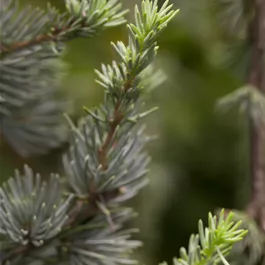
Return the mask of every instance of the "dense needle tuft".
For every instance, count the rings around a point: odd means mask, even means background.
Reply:
[[[55,236],[60,233],[63,226],[68,219],[67,212],[71,197],[70,195],[65,201],[62,197],[60,190],[61,189],[58,175],[51,175],[51,176],[48,182],[43,182],[40,175],[38,174],[34,176],[33,171],[27,166],[25,166],[23,177],[17,170],[15,173],[15,177],[8,180],[0,189],[0,214],[1,228],[0,233],[12,241],[22,245],[26,245],[30,243],[36,246],[40,246],[47,240]]]
[[[129,257],[132,250],[142,245],[141,242],[131,239],[131,234],[139,231],[136,229],[121,230],[125,222],[133,217],[133,211],[129,209],[124,209],[124,210],[112,213],[112,217],[116,227],[110,227],[104,215],[99,215],[82,228],[68,235],[62,247],[66,253],[66,259],[69,260],[70,265],[79,265],[102,264],[107,265],[136,264],[137,262]]]

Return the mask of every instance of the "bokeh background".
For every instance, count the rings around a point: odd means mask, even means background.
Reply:
[[[172,0],[176,9],[180,7],[180,12],[159,39],[160,50],[155,67],[163,70],[167,77],[166,81],[148,96],[147,104],[151,106],[159,106],[159,110],[146,119],[148,131],[160,137],[148,147],[153,158],[149,175],[150,183],[131,203],[139,214],[138,218],[131,224],[140,228],[141,232],[138,236],[144,243],[144,247],[135,254],[143,264],[150,265],[166,260],[171,261],[173,256],[178,255],[179,246],[186,246],[190,234],[197,231],[197,222],[199,218],[206,220],[208,211],[213,211],[220,207],[242,209],[248,199],[248,181],[247,132],[243,117],[234,112],[222,114],[217,111],[215,106],[218,99],[241,86],[244,81],[244,58],[236,53],[237,64],[230,67],[223,60],[227,57],[226,42],[221,33],[210,0]],[[101,32],[99,36],[92,39],[79,39],[68,43],[68,47],[63,59],[68,65],[68,72],[63,79],[61,86],[61,94],[73,103],[71,110],[75,117],[82,115],[82,106],[93,107],[102,101],[103,89],[94,82],[95,76],[94,69],[100,67],[101,62],[108,63],[115,57],[110,45],[111,41],[121,40],[126,41],[126,29],[122,26]],[[61,172],[61,154],[64,149],[52,150],[48,155],[24,159],[20,157],[5,144],[0,147],[0,164],[1,182],[12,175],[14,168],[21,168],[25,162],[45,176],[50,172]],[[131,9],[127,19],[132,19],[134,5],[140,1],[134,0],[122,0],[124,7]],[[22,6],[29,4],[45,7],[46,0],[20,0]],[[53,4],[63,9],[63,0],[51,0]]]

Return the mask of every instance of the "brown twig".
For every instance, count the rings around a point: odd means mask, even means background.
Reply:
[[[265,184],[264,149],[265,144],[264,129],[263,125],[255,126],[249,114],[250,138],[250,158],[251,190],[251,200],[247,207],[247,213],[257,221],[262,229],[265,231]],[[249,28],[249,35],[252,47],[252,53],[250,69],[247,82],[254,86],[263,93],[265,93],[265,66],[264,62],[265,56],[265,0],[254,0],[254,8],[255,14],[253,19]]]
[[[110,129],[104,142],[98,152],[99,160],[103,170],[106,170],[108,166],[107,163],[107,152],[109,148],[117,128],[124,117],[124,113],[122,113],[121,108],[121,103],[119,100],[116,104],[114,111],[114,115],[113,119],[109,121],[109,125]],[[128,76],[132,77],[127,80],[126,80],[124,84],[123,89],[125,93],[129,90],[132,85],[133,80],[133,76],[132,73]]]
[[[46,42],[54,41],[58,41],[59,36],[67,32],[72,26],[75,21],[74,20],[69,22],[67,26],[60,28],[56,28],[51,27],[46,33],[38,35],[35,39],[27,40],[18,42],[13,44],[9,46],[4,46],[2,43],[0,46],[0,52],[1,56],[2,56],[11,52],[13,52],[26,48]],[[80,22],[80,27],[82,27],[84,22]]]
[[[0,264],[1,264],[5,265],[8,260],[15,257],[20,256],[18,255],[23,254],[27,252],[29,248],[29,245],[25,245],[27,246],[20,246],[14,249],[13,249],[5,255],[2,257],[0,257]]]
[[[107,152],[109,148],[113,138],[116,130],[118,126],[123,118],[124,115],[121,113],[120,108],[120,103],[117,103],[117,104],[115,107],[113,120],[109,121],[109,125],[110,129],[103,144],[99,150],[98,152],[99,160],[100,164],[102,165],[102,169],[105,170],[106,170],[108,166],[107,163],[108,163],[107,158]]]

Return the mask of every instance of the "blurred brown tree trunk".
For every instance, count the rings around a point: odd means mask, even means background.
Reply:
[[[252,187],[251,196],[251,200],[248,206],[247,211],[251,217],[253,217],[258,223],[263,231],[265,231],[265,168],[264,161],[265,153],[264,151],[265,145],[264,124],[256,125],[250,119],[250,143],[251,151],[250,155],[251,163],[251,181]],[[252,48],[252,53],[250,69],[248,77],[248,83],[254,86],[263,93],[265,93],[265,0],[254,0],[254,17],[250,25],[249,32],[249,36]]]

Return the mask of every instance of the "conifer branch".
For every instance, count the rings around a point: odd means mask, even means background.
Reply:
[[[8,53],[16,52],[21,49],[30,48],[30,47],[35,45],[39,45],[45,42],[53,42],[58,41],[60,35],[62,35],[71,29],[75,22],[76,21],[71,21],[66,27],[58,28],[52,28],[49,30],[51,31],[46,34],[41,34],[31,40],[14,43],[8,46],[1,45],[0,48],[0,53],[2,57]],[[80,28],[82,28],[82,24],[80,22]]]
[[[153,60],[157,49],[156,42],[157,37],[162,30],[177,12],[170,11],[171,6],[167,6],[168,0],[159,11],[157,8],[157,1],[153,2],[147,1],[142,3],[142,13],[140,13],[137,7],[135,9],[135,15],[136,25],[131,24],[127,25],[129,33],[129,45],[126,47],[122,42],[118,42],[117,46],[112,44],[115,50],[122,61],[117,63],[114,61],[112,65],[102,65],[102,72],[96,71],[99,78],[98,83],[102,85],[106,90],[104,105],[100,109],[93,111],[88,111],[88,118],[83,124],[77,128],[70,122],[72,129],[76,136],[73,140],[79,139],[80,143],[75,143],[77,150],[79,149],[78,145],[89,145],[92,138],[97,138],[99,142],[93,139],[90,147],[91,151],[83,151],[83,154],[72,154],[72,149],[69,157],[65,156],[65,168],[68,173],[72,187],[83,201],[77,203],[81,209],[87,203],[83,198],[88,198],[89,203],[95,206],[94,213],[97,213],[97,203],[104,204],[122,195],[127,199],[132,195],[126,195],[134,192],[134,188],[126,188],[126,182],[121,186],[108,187],[119,177],[115,174],[121,174],[129,177],[128,166],[124,163],[124,168],[125,172],[116,169],[117,173],[113,173],[113,163],[118,161],[120,148],[124,148],[124,144],[129,144],[126,134],[132,129],[139,119],[132,122],[133,118],[139,109],[141,87],[139,82],[143,71]],[[106,179],[106,191],[99,191],[97,186],[99,186],[98,180],[87,174],[86,172],[82,173],[88,179],[85,185],[81,182],[82,187],[77,187],[78,183],[75,177],[77,170],[83,172],[84,168],[77,168],[78,160],[85,160],[86,168],[91,167],[91,175],[101,175],[103,180]],[[145,171],[136,173],[138,185],[137,189],[143,185],[146,181],[139,178],[145,175]],[[89,159],[95,155],[90,152],[98,153],[98,157],[89,165]],[[148,158],[143,155],[141,163],[145,164]],[[109,170],[109,163],[112,163],[112,168]],[[133,178],[136,176],[131,176],[131,182],[134,183]],[[94,126],[97,133],[92,132]],[[139,118],[147,115],[137,115]],[[143,21],[146,14],[147,20]],[[87,213],[89,216],[92,212]]]
[[[151,113],[154,109],[142,112],[142,80],[145,70],[153,62],[158,48],[157,43],[158,36],[178,11],[171,10],[172,5],[168,5],[167,0],[159,10],[156,1],[144,0],[142,6],[141,11],[135,6],[135,24],[128,24],[129,45],[121,43],[112,44],[120,60],[109,65],[102,65],[102,71],[96,71],[98,78],[98,83],[105,88],[104,102],[100,107],[93,110],[86,110],[87,115],[79,121],[76,127],[68,117],[72,132],[72,139],[69,150],[64,156],[63,160],[66,177],[66,185],[62,186],[63,192],[54,192],[55,184],[47,200],[53,200],[65,193],[68,199],[59,201],[61,206],[57,212],[53,205],[53,201],[45,209],[45,204],[41,204],[44,190],[38,192],[40,184],[40,177],[33,178],[33,174],[29,169],[25,173],[25,186],[24,190],[29,191],[30,195],[21,192],[21,183],[19,178],[10,180],[11,193],[5,184],[0,197],[4,209],[0,213],[0,220],[4,220],[4,226],[0,232],[6,236],[5,240],[14,244],[5,251],[2,260],[4,264],[11,260],[11,264],[18,258],[25,262],[43,260],[44,264],[49,263],[51,259],[73,265],[108,264],[135,264],[128,256],[128,252],[139,246],[139,242],[130,239],[130,234],[136,230],[122,230],[123,223],[134,216],[132,210],[121,207],[122,203],[133,197],[146,183],[147,166],[150,160],[148,155],[143,150],[148,138],[143,133],[143,129],[135,127],[142,118]],[[68,0],[68,8],[73,14],[80,13],[87,1]],[[43,257],[41,253],[50,248],[51,252],[47,257]],[[28,209],[25,221],[24,204],[19,202],[24,200]],[[95,0],[92,5],[98,3],[104,4],[106,0]],[[114,15],[114,20],[109,25],[121,22]],[[14,221],[18,211],[21,222]],[[36,207],[32,207],[35,197],[38,203]],[[117,0],[109,0],[108,4],[114,4]],[[50,217],[48,213],[54,211],[54,216]],[[12,253],[18,253],[18,257],[14,257]],[[71,203],[68,211],[68,205],[71,198]]]
[[[10,53],[17,52],[22,49],[29,49],[37,45],[42,45],[46,42],[53,42],[55,43],[68,41],[75,37],[86,36],[86,37],[95,35],[100,30],[105,27],[116,26],[125,23],[124,15],[129,11],[125,10],[120,12],[121,6],[117,0],[113,0],[109,1],[105,0],[95,0],[91,2],[87,0],[83,0],[79,1],[75,0],[65,0],[67,12],[60,14],[55,8],[50,5],[48,5],[46,13],[38,9],[34,11],[38,14],[36,15],[41,22],[41,27],[37,31],[34,38],[29,38],[25,33],[15,41],[5,43],[4,41],[1,42],[0,51],[1,58],[7,55]],[[10,10],[17,8],[17,3],[12,0],[8,0],[9,2],[4,5],[1,12],[11,12]],[[31,22],[32,24],[26,26],[30,29],[35,29],[36,25],[33,23],[40,23],[33,18]],[[6,35],[5,31],[9,31],[3,28],[3,35]],[[24,23],[23,19],[20,18],[20,22]]]
[[[124,15],[128,12],[122,9],[122,4],[117,0],[64,0],[67,9],[63,14],[49,4],[46,10],[28,7],[18,11],[18,1],[12,0],[2,0],[0,7],[0,37],[1,41],[0,52],[0,92],[1,96],[0,105],[0,131],[6,141],[22,156],[29,156],[33,154],[45,154],[52,148],[59,147],[68,137],[67,131],[61,115],[69,105],[56,99],[59,78],[64,71],[60,58],[66,42],[76,37],[93,37],[105,28],[116,26],[125,23]]]
[[[180,258],[175,258],[173,264],[176,265],[201,265],[220,264],[229,265],[225,258],[230,252],[235,243],[243,239],[247,232],[245,229],[238,229],[241,225],[242,221],[234,222],[234,213],[230,212],[227,216],[223,209],[218,216],[213,216],[209,212],[208,219],[208,227],[204,227],[203,223],[200,219],[198,226],[199,233],[195,235],[191,235],[188,250],[184,248],[180,248]],[[163,263],[159,265],[167,265],[167,263]]]

